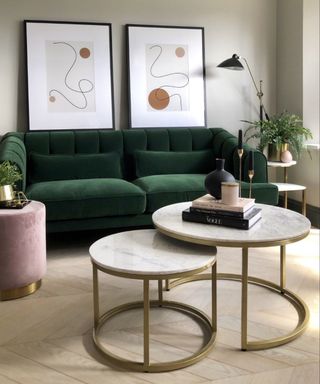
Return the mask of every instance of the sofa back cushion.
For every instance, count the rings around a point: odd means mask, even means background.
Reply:
[[[75,179],[106,178],[122,178],[122,174],[120,162],[120,155],[116,152],[93,154],[83,154],[67,155],[63,154],[59,155],[46,155],[33,152],[30,154],[29,169],[29,182],[33,183],[45,181],[66,180]]]
[[[136,173],[137,177],[143,177],[152,175],[171,174],[204,174],[209,172],[213,169],[214,163],[214,158],[212,150],[186,151],[155,151],[137,150],[134,155],[135,159]]]

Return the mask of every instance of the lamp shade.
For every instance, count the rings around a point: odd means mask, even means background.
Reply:
[[[233,54],[233,55],[231,58],[227,59],[218,65],[217,67],[224,68],[232,70],[243,70],[244,68],[240,61],[239,62],[239,57],[237,54]]]

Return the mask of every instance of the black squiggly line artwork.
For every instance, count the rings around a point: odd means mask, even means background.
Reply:
[[[184,77],[186,79],[184,84],[179,86],[180,85],[165,84],[155,89],[150,93],[149,98],[149,102],[151,105],[151,99],[154,98],[160,102],[158,109],[163,109],[169,104],[170,98],[178,97],[181,111],[183,109],[182,102],[182,96],[178,93],[174,93],[169,95],[167,91],[163,88],[175,88],[179,89],[184,88],[188,85],[190,80],[188,75],[182,72],[173,72],[160,75],[154,73],[154,67],[156,63],[159,59],[163,52],[163,48],[159,45],[154,45],[149,48],[151,50],[155,48],[159,48],[160,50],[157,56],[153,62],[150,67],[150,75],[155,78],[163,78],[171,76],[176,76],[176,75]]]
[[[54,102],[55,100],[54,93],[58,93],[60,95],[71,105],[78,109],[82,110],[87,108],[88,104],[86,94],[92,92],[94,88],[94,84],[90,80],[86,79],[80,79],[78,82],[78,89],[74,88],[68,84],[68,77],[72,70],[75,66],[78,58],[78,55],[74,47],[70,44],[66,42],[55,42],[52,44],[62,44],[67,46],[71,48],[74,54],[74,59],[64,78],[64,83],[67,88],[72,91],[82,95],[83,96],[84,104],[83,106],[77,105],[73,102],[64,94],[60,90],[56,89],[51,89],[49,92],[49,101]],[[90,88],[84,91],[84,82],[89,84]]]

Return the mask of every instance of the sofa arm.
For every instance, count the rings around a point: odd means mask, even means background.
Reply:
[[[25,146],[23,141],[17,133],[16,135],[6,134],[2,139],[0,143],[0,163],[7,160],[15,164],[19,169],[22,175],[22,180],[17,183],[17,186],[19,190],[25,191],[26,185],[26,162],[27,164],[26,151]]]
[[[271,205],[278,205],[279,193],[277,186],[271,183],[252,183],[251,197],[254,198],[256,203],[259,203]],[[241,182],[241,197],[249,197],[250,185],[248,182]]]
[[[246,144],[243,145],[242,168],[242,181],[249,181],[248,173],[249,167],[249,152],[253,150],[254,156],[254,174],[253,183],[268,183],[268,175],[267,160],[263,153],[253,148]],[[236,149],[233,154],[234,177],[239,180],[239,157]]]

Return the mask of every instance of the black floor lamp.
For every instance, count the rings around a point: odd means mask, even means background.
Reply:
[[[260,80],[260,85],[259,90],[256,83],[254,79],[250,68],[246,59],[236,54],[233,54],[232,57],[224,61],[217,66],[218,67],[220,68],[224,68],[232,70],[244,70],[244,68],[240,61],[240,59],[244,61],[246,65],[255,88],[256,89],[260,104],[260,121],[264,120],[263,114],[268,121],[269,117],[267,113],[263,104],[262,97],[263,99],[262,84],[262,80]]]
[[[220,63],[217,67],[224,68],[232,70],[245,70],[240,60],[241,58],[245,62],[251,78],[255,88],[257,92],[257,97],[259,98],[260,108],[259,113],[260,111],[260,121],[263,121],[265,115],[266,120],[269,120],[269,117],[265,109],[262,98],[263,98],[262,85],[262,80],[260,80],[259,90],[253,76],[250,68],[248,63],[246,59],[236,54],[233,54],[232,57]],[[242,158],[243,154],[242,141],[242,130],[239,130],[238,148],[239,164],[239,183],[240,181],[239,195],[241,198],[241,194]],[[249,198],[251,198],[252,184],[252,179],[254,175],[254,168],[253,164],[254,154],[252,151],[249,154],[249,167],[248,174],[250,181]]]

